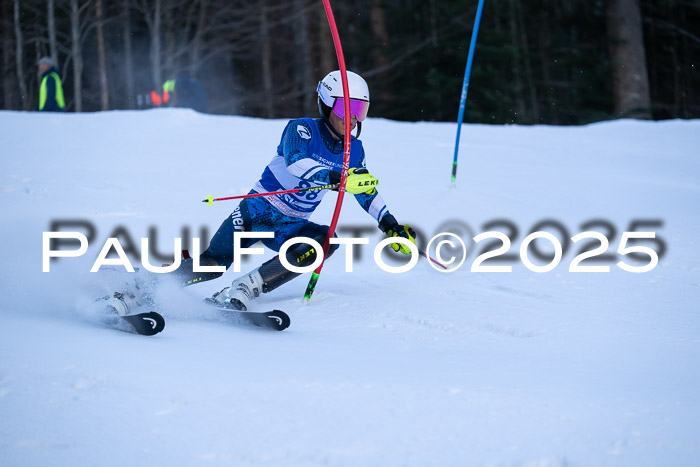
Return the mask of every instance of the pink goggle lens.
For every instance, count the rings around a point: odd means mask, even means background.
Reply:
[[[366,118],[368,111],[369,106],[369,102],[355,99],[350,99],[350,112],[351,116],[356,116],[358,121],[362,121]],[[336,115],[342,119],[344,119],[345,112],[344,111],[344,102],[343,98],[337,98],[332,110]]]

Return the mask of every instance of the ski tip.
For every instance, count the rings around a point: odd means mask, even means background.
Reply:
[[[121,315],[122,319],[130,324],[133,328],[135,333],[146,336],[152,336],[161,332],[162,332],[165,326],[165,321],[162,315],[153,311],[144,313],[140,313],[132,315]]]
[[[302,304],[307,305],[309,304],[309,299],[305,297],[302,300]]]
[[[291,324],[291,320],[289,316],[284,311],[280,310],[273,310],[268,313],[268,318],[272,319],[272,324],[271,328],[278,331],[282,331],[288,328]]]

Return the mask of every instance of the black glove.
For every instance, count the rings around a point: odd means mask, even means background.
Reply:
[[[386,214],[379,223],[379,228],[389,237],[402,237],[410,240],[414,245],[416,244],[415,240],[416,234],[414,230],[407,225],[400,225],[392,214]],[[394,251],[400,252],[406,255],[411,254],[411,250],[407,245],[400,243],[392,243],[391,245]]]

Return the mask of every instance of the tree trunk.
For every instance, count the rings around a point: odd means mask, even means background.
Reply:
[[[164,70],[165,78],[168,79],[172,76],[176,68],[175,57],[175,44],[176,40],[175,35],[176,34],[175,29],[179,26],[175,24],[175,14],[174,9],[169,5],[170,1],[165,3],[163,11],[163,50],[162,69]]]
[[[681,75],[681,60],[679,60],[679,44],[678,35],[674,34],[669,48],[671,53],[673,74],[673,111],[672,118],[681,118],[681,113],[683,98],[682,96],[683,92],[680,81]]]
[[[313,112],[314,107],[313,92],[311,92],[314,88],[314,79],[312,75],[311,50],[310,46],[309,31],[308,11],[305,11],[305,0],[294,0],[293,10],[301,12],[298,24],[294,25],[297,33],[293,34],[295,46],[299,59],[294,61],[295,74],[295,87],[294,91],[300,95],[300,109],[305,115]]]
[[[58,58],[58,51],[56,35],[55,14],[55,0],[47,0],[47,19],[48,25],[49,45],[50,55],[56,67],[60,70]]]
[[[132,50],[131,25],[131,5],[129,0],[124,1],[124,17],[123,30],[124,52],[124,64],[125,80],[127,99],[127,108],[132,109],[134,108],[134,102],[135,98],[134,91],[133,55]]]
[[[21,109],[30,111],[31,105],[28,101],[28,93],[26,81],[24,74],[23,59],[23,39],[20,20],[20,9],[19,0],[14,0],[13,5],[14,9],[13,13],[16,48],[15,56],[17,78],[20,90]]]
[[[430,28],[431,32],[432,46],[437,49],[439,47],[438,30],[437,23],[438,19],[438,15],[437,0],[430,0]],[[385,13],[382,9],[382,15]]]
[[[15,109],[15,101],[14,96],[15,84],[13,81],[13,74],[9,71],[13,69],[12,62],[12,33],[9,27],[2,27],[2,54],[3,58],[2,67],[3,109]],[[0,13],[1,13],[3,18],[10,18],[9,6],[9,2],[2,2]]]
[[[534,84],[534,81],[532,69],[530,62],[530,51],[527,33],[527,28],[525,25],[523,15],[523,9],[520,0],[517,0],[516,9],[519,26],[521,32],[521,36],[520,40],[523,47],[523,59],[525,74],[525,83],[526,81],[529,96],[531,112],[529,118],[526,119],[527,123],[536,123],[539,119],[539,109],[537,95],[537,90]]]
[[[208,7],[207,0],[200,0],[199,5],[199,10],[195,33],[190,51],[190,71],[193,77],[197,76],[200,64],[202,53],[204,32],[206,24]]]
[[[320,33],[319,48],[321,72],[318,78],[319,80],[327,74],[339,68],[332,35],[325,11],[322,5],[319,8],[319,13],[320,19],[319,23]]]
[[[152,69],[153,86],[156,91],[161,92],[163,83],[162,76],[161,53],[161,42],[160,38],[161,34],[161,0],[154,0],[154,8],[152,21],[150,31],[151,38],[150,47],[150,54]]]
[[[104,111],[109,110],[109,90],[107,76],[105,52],[105,45],[103,29],[103,8],[102,0],[96,0],[96,21],[97,19],[96,29],[98,56],[98,73],[100,86],[101,106],[101,110]]]
[[[267,13],[267,0],[260,0],[260,22],[259,26],[261,46],[261,58],[263,91],[264,95],[262,100],[264,107],[262,114],[267,118],[272,118],[274,115],[274,101],[272,93],[272,59]]]
[[[509,0],[509,28],[512,51],[512,73],[514,81],[514,89],[515,111],[516,115],[513,119],[513,123],[521,123],[526,116],[526,108],[523,93],[524,87],[522,83],[522,79],[523,73],[521,67],[521,58],[519,38],[519,25],[517,19],[515,0]]]
[[[385,52],[390,45],[390,41],[386,23],[386,18],[384,10],[381,0],[372,0],[369,13],[371,29],[376,45],[373,49],[374,59],[374,67],[381,68],[389,67],[390,61]],[[375,100],[385,106],[390,105],[394,97],[391,92],[392,86],[380,86]],[[436,44],[437,42],[437,33],[433,27],[430,34]],[[431,8],[435,3],[431,1]]]
[[[607,26],[609,38],[609,51],[612,63],[613,73],[613,91],[614,111],[616,116],[621,117],[647,119],[651,119],[651,107],[648,77],[642,30],[641,13],[637,0],[608,0],[607,9]]]
[[[549,112],[546,110],[556,99],[553,89],[550,52],[552,47],[552,43],[550,30],[547,26],[550,22],[552,17],[546,9],[541,9],[539,17],[540,17],[539,40],[538,49],[541,68],[543,88],[545,89],[547,106],[545,106],[544,117],[549,116],[550,123],[554,124],[558,124],[558,117],[556,113]],[[538,119],[542,120],[543,116],[541,114]],[[541,123],[541,120],[534,123]]]
[[[679,72],[679,78],[683,87],[681,91],[682,105],[681,114],[677,117],[687,119],[697,118],[697,113],[692,112],[693,103],[697,102],[693,94],[697,91],[697,87],[687,83],[693,83],[693,75],[697,76],[693,70],[694,66],[684,66]],[[683,34],[681,38],[682,44],[681,57],[690,57],[693,52],[691,48],[689,38],[687,34]],[[680,24],[687,25],[689,21],[687,18],[688,10],[684,8],[680,11],[681,19]]]
[[[78,0],[70,0],[71,12],[70,16],[71,30],[71,51],[73,62],[73,75],[75,112],[82,112],[82,75],[83,65],[82,52],[80,40],[80,15],[79,11]]]

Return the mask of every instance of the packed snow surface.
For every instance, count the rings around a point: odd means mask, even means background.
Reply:
[[[117,237],[135,267],[140,267],[141,238],[148,238],[157,253],[153,265],[173,260],[174,239],[181,236],[190,249],[192,236],[207,241],[236,206],[236,200],[205,205],[201,199],[246,194],[274,154],[286,121],[202,115],[184,109],[66,115],[0,112],[1,293],[0,300],[0,466],[146,465],[417,466],[691,466],[700,459],[700,152],[700,121],[647,122],[624,120],[578,127],[464,125],[456,187],[449,188],[456,126],[436,123],[403,123],[369,118],[362,132],[370,172],[380,179],[380,192],[396,218],[417,228],[422,249],[437,232],[454,232],[467,246],[466,261],[453,273],[438,272],[423,258],[408,273],[386,273],[372,255],[383,234],[350,195],[346,196],[337,231],[341,237],[368,237],[347,273],[344,247],[327,262],[309,305],[301,304],[309,273],[253,302],[255,310],[283,309],[291,316],[292,326],[282,333],[235,325],[201,302],[238,276],[232,269],[219,279],[183,289],[164,283],[156,291],[157,305],[167,322],[164,332],[151,338],[118,331],[106,325],[95,300],[131,277],[120,265],[89,272],[108,238]],[[91,240],[84,256],[51,260],[49,272],[42,272],[42,232],[79,230]],[[502,245],[495,237],[475,242],[473,236],[499,230],[510,239],[508,255],[484,261],[481,266],[511,266],[511,272],[472,272],[478,255]],[[577,254],[601,246],[600,240],[570,238],[585,231],[598,231],[609,240],[603,255],[579,266],[609,266],[609,272],[569,272]],[[548,264],[555,251],[552,241],[539,238],[525,249],[531,268],[519,254],[524,238],[532,231],[550,232],[564,247],[559,265],[544,273],[531,270]],[[311,220],[329,225],[337,195],[330,192]],[[457,266],[462,254],[445,244],[436,252],[434,241],[429,254]],[[243,261],[246,272],[275,254],[266,250]],[[659,255],[659,263],[648,272],[625,272],[617,262],[640,268]],[[619,241],[629,231],[654,232],[655,239]],[[619,251],[640,245],[653,252],[634,259]],[[382,256],[391,267],[403,265],[387,252]]]

